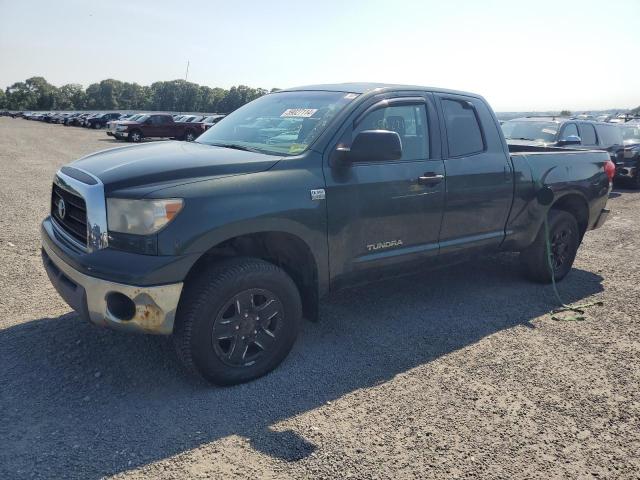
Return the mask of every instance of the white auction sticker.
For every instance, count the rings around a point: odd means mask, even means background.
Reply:
[[[314,115],[318,110],[316,109],[286,109],[281,115],[281,117],[293,117],[308,118]]]
[[[549,134],[555,135],[557,132],[557,130],[547,128],[543,128],[542,131],[543,132]]]
[[[355,99],[358,95],[359,94],[352,93],[348,93],[348,94],[344,96],[344,98],[350,100]]]

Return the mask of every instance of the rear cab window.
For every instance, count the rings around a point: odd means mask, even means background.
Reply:
[[[592,124],[582,123],[580,126],[582,145],[592,146],[597,144],[597,139],[595,130]]]
[[[485,145],[481,128],[476,109],[470,101],[459,99],[442,98],[442,105],[445,121],[447,136],[447,141],[450,157],[455,157],[468,156],[480,153],[485,150]]]

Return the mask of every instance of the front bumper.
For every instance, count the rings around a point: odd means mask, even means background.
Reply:
[[[610,209],[603,208],[596,222],[593,227],[593,229],[596,229],[601,227],[606,221],[610,213]]]
[[[172,333],[177,308],[183,286],[183,283],[143,287],[112,282],[83,274],[64,262],[44,240],[42,246],[42,257],[44,266],[50,280],[62,298],[82,317],[97,325],[133,332],[167,335]],[[110,310],[111,300],[115,294],[122,294],[132,302],[136,309],[124,319],[121,314]]]

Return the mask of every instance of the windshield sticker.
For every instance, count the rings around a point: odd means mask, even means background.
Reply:
[[[300,153],[301,152],[305,150],[307,146],[306,144],[299,144],[293,143],[289,148],[289,153],[294,154]]]
[[[359,95],[354,93],[350,93],[344,96],[345,99],[350,100],[354,99]]]
[[[547,128],[543,128],[542,131],[543,132],[549,134],[555,135],[557,132],[557,130]]]
[[[316,109],[286,109],[279,117],[289,117],[308,118],[313,116],[318,110]]]

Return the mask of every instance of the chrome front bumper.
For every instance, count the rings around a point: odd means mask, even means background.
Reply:
[[[42,256],[45,269],[52,283],[62,298],[82,317],[97,325],[134,332],[167,335],[172,333],[177,308],[183,286],[183,283],[146,287],[142,287],[116,283],[86,275],[79,272],[66,263],[43,241],[42,246]],[[110,311],[108,298],[113,298],[115,294],[122,294],[132,302],[135,308],[130,318],[122,318]]]

